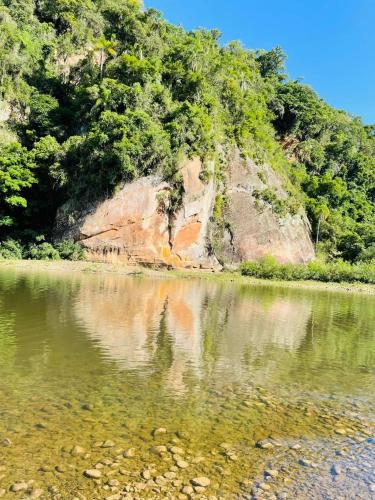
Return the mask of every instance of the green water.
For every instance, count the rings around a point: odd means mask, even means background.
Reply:
[[[375,412],[375,296],[248,286],[191,279],[157,279],[108,275],[40,273],[0,269],[0,494],[5,498],[126,498],[261,498],[269,497],[336,498],[374,498],[375,490],[374,418]],[[192,479],[203,475],[211,481],[209,487],[190,490]],[[84,471],[98,468],[100,479],[86,479]],[[331,468],[339,459],[344,474],[331,474]],[[9,491],[17,481],[28,484],[19,493]],[[257,443],[267,438],[272,446],[262,450]],[[168,450],[155,453],[155,445],[165,445]],[[265,474],[266,469],[277,470],[277,478]],[[101,446],[106,439],[113,442],[111,448]],[[85,449],[72,451],[76,445]],[[161,427],[165,432],[155,433]]]

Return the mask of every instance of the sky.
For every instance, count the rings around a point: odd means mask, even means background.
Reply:
[[[254,49],[263,48],[268,50],[275,46],[281,46],[287,54],[287,69],[290,77],[311,85],[327,102],[356,116],[361,116],[365,123],[375,124],[375,0],[187,0],[145,0],[146,7],[152,7],[162,11],[167,21],[184,26],[188,30],[200,27],[209,28],[218,28],[222,33],[222,43],[232,40],[241,40],[246,47]]]

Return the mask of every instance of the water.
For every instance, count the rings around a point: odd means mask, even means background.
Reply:
[[[0,270],[0,493],[6,498],[53,498],[58,499],[155,498],[187,498],[194,478],[203,476],[211,480],[208,488],[198,487],[191,495],[195,498],[367,498],[375,498],[375,296],[249,286],[195,279],[161,279],[80,273],[67,274],[17,271],[9,269]],[[84,471],[96,468],[101,478],[86,479]],[[19,493],[9,491],[17,481],[25,483]],[[258,447],[265,439],[270,448]]]

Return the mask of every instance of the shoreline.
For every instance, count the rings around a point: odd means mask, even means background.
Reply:
[[[310,281],[287,281],[260,279],[251,277],[242,276],[238,271],[232,272],[227,271],[215,272],[203,270],[177,270],[155,269],[118,263],[115,264],[103,262],[79,261],[73,261],[61,260],[57,261],[39,260],[5,260],[0,262],[0,269],[9,268],[25,271],[42,271],[66,273],[69,272],[80,272],[96,274],[116,274],[120,276],[139,276],[169,279],[201,279],[223,283],[228,282],[242,285],[298,289],[322,291],[329,291],[347,293],[357,293],[375,295],[375,285],[360,283],[345,283]]]

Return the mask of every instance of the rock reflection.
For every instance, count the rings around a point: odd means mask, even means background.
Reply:
[[[184,391],[185,385],[184,378],[190,375],[200,378],[204,375],[207,360],[222,368],[229,367],[233,374],[241,372],[241,365],[245,359],[254,359],[274,348],[292,351],[298,348],[306,334],[312,307],[311,300],[295,295],[285,296],[259,290],[242,294],[237,287],[193,280],[167,280],[119,279],[110,275],[100,279],[100,285],[96,286],[90,281],[83,281],[73,306],[76,319],[82,324],[89,335],[104,351],[107,357],[116,361],[119,367],[147,372],[147,368],[154,370],[165,360],[164,373],[166,385],[177,391]]]

